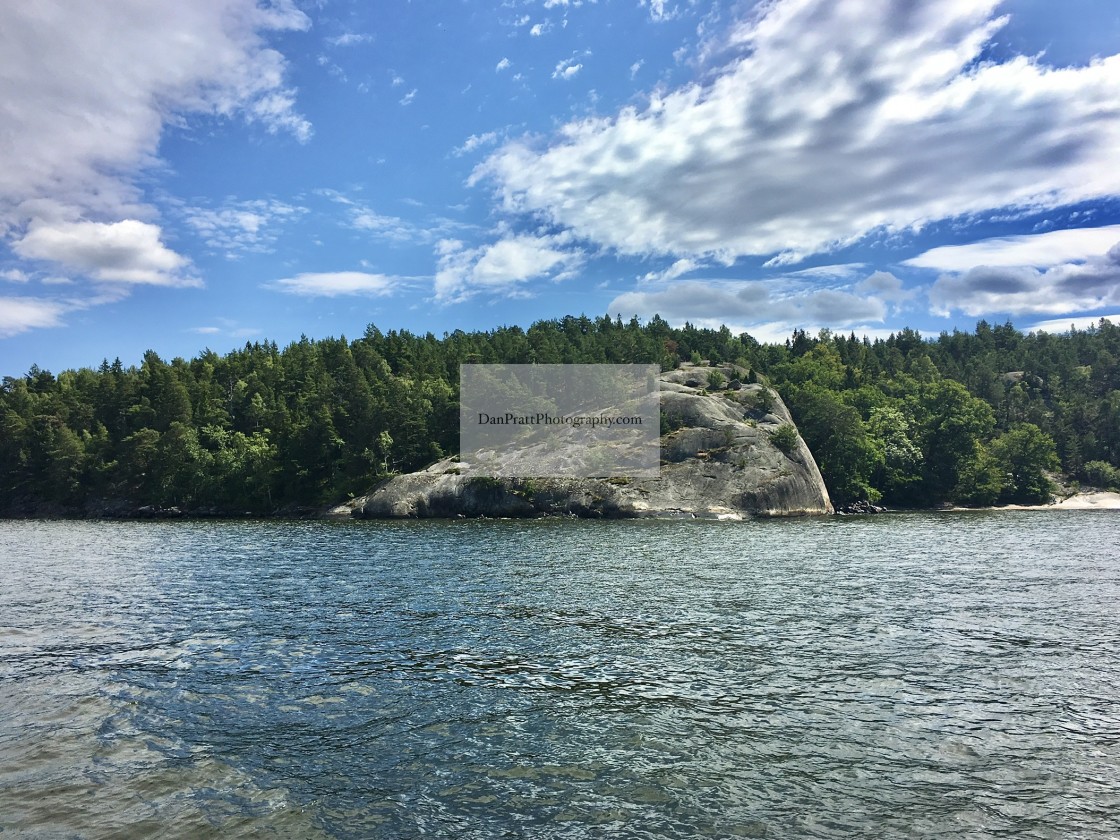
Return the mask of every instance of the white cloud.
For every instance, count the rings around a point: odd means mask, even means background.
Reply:
[[[228,201],[225,206],[219,209],[196,207],[185,207],[181,211],[188,225],[199,234],[210,248],[225,251],[227,256],[234,257],[242,253],[266,253],[272,251],[278,237],[277,228],[281,225],[293,221],[308,212],[307,208],[291,205],[274,199],[261,199],[244,201]]]
[[[62,325],[61,316],[67,310],[66,306],[56,301],[30,297],[0,297],[0,338],[9,337],[37,328],[57,327]]]
[[[630,77],[632,80],[636,78],[636,76],[644,64],[644,59],[641,59],[631,64],[630,69]]]
[[[413,89],[403,96],[398,103],[403,106],[410,105],[417,95],[418,91],[417,89]]]
[[[1046,267],[1084,259],[1088,256],[1103,254],[1120,241],[1120,224],[1102,227],[1059,230],[1043,233],[991,238],[968,244],[933,248],[911,259],[904,261],[904,265],[948,271],[964,271],[977,266],[1023,266]]]
[[[499,137],[498,133],[493,131],[477,135],[472,135],[459,147],[452,151],[456,157],[470,153],[483,146],[492,144],[498,141]]]
[[[1082,312],[1120,304],[1120,225],[1103,227],[1054,231],[1038,234],[993,238],[966,245],[934,248],[906,262],[910,265],[943,271],[929,291],[930,302],[936,314],[947,315],[957,310],[973,317],[991,313],[1030,314],[1050,314]]]
[[[572,78],[579,73],[583,66],[574,58],[565,59],[558,62],[552,74],[552,78],[568,80]]]
[[[992,16],[998,0],[943,0],[937,3],[883,3],[872,0],[778,0],[758,5],[759,14],[735,28],[726,46],[740,55],[711,74],[712,82],[652,96],[646,108],[627,108],[614,117],[571,121],[543,148],[530,138],[508,143],[475,170],[470,182],[491,181],[505,211],[544,219],[623,254],[734,258],[746,255],[782,255],[774,264],[789,264],[809,254],[827,252],[878,231],[907,231],[941,219],[1011,207],[1036,209],[1120,194],[1120,122],[1115,115],[1116,92],[1120,87],[1120,55],[1079,67],[1053,68],[1023,57],[998,63],[982,60],[982,50],[1003,23]]]
[[[646,317],[659,314],[667,320],[728,319],[747,324],[758,324],[779,321],[790,329],[808,324],[819,324],[842,327],[867,321],[882,321],[887,313],[883,299],[836,289],[807,289],[804,284],[789,281],[731,280],[683,280],[666,289],[654,291],[628,291],[611,301],[607,311]]]
[[[223,317],[215,319],[220,326],[209,325],[191,328],[187,331],[202,335],[224,335],[234,338],[247,338],[261,333],[260,328],[242,326],[235,320]]]
[[[291,294],[313,297],[335,297],[343,295],[363,295],[382,296],[391,294],[400,283],[399,278],[393,278],[385,275],[360,272],[328,272],[324,273],[303,273],[291,278],[280,279],[268,287]]]
[[[503,57],[497,64],[495,68],[495,72],[499,72],[503,71],[507,69],[512,65],[508,58]]]
[[[1068,263],[1040,270],[1031,266],[978,266],[960,274],[942,274],[929,291],[930,302],[936,314],[948,316],[955,310],[971,316],[979,316],[992,313],[1027,314],[1053,314],[1092,311],[1103,307],[1120,305],[1120,249],[1115,249],[1116,257],[1097,257],[1081,263]]]
[[[28,275],[20,269],[8,269],[0,272],[0,279],[11,282],[18,283],[27,283],[29,279]]]
[[[533,25],[530,30],[530,35],[533,37],[539,37],[549,30],[551,29],[551,23],[547,22],[539,23]]]
[[[358,44],[373,42],[374,38],[371,34],[350,32],[346,32],[338,36],[327,38],[328,42],[335,46],[350,46]]]
[[[405,221],[397,217],[383,215],[367,208],[355,208],[351,221],[351,226],[360,231],[376,234],[379,238],[399,243],[410,242],[425,238],[424,234]]]
[[[464,300],[481,291],[510,295],[523,294],[520,284],[531,279],[547,277],[553,280],[564,279],[583,262],[584,253],[570,248],[570,237],[565,235],[551,236],[511,235],[492,244],[470,249],[458,240],[441,240],[437,245],[438,264],[434,283],[435,299],[442,302],[456,302]]]
[[[1067,332],[1073,327],[1079,330],[1085,330],[1089,328],[1098,326],[1101,319],[1106,319],[1113,324],[1120,325],[1120,313],[1076,317],[1060,318],[1036,322],[1027,327],[1025,331],[1041,331],[1051,333],[1060,333]]]
[[[885,301],[892,302],[897,304],[917,296],[917,288],[905,289],[902,280],[890,272],[882,271],[876,271],[854,286],[856,291],[876,296]]]
[[[649,272],[638,279],[644,283],[662,283],[669,282],[701,267],[703,264],[688,258],[684,258],[676,261],[667,268],[660,271]]]
[[[263,42],[264,32],[307,28],[310,21],[287,0],[262,9],[254,0],[217,0],[195,3],[155,4],[137,0],[102,0],[95,4],[48,1],[0,5],[0,154],[7,163],[0,168],[0,218],[10,225],[32,216],[26,202],[45,198],[88,215],[133,216],[137,194],[128,174],[156,161],[161,131],[167,120],[190,114],[239,115],[271,132],[286,131],[305,141],[311,134],[311,125],[294,110],[294,92],[285,86],[286,60]]]
[[[666,12],[666,4],[664,0],[640,0],[640,5],[649,7],[650,15],[651,19],[658,22],[672,19],[677,13],[675,9]]]
[[[114,223],[82,222],[32,222],[24,236],[13,243],[13,251],[23,258],[54,262],[98,281],[129,284],[149,284],[165,286],[201,286],[200,281],[188,274],[189,261],[166,247],[161,240],[161,228],[153,224],[130,219]]]

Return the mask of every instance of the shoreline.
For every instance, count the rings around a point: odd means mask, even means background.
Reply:
[[[1120,510],[1120,492],[1097,490],[1076,493],[1047,504],[1031,505],[1013,504],[971,508],[955,506],[941,509],[952,512],[975,511],[1002,511],[1006,510],[1023,511],[1086,510]]]
[[[196,513],[175,508],[163,509],[150,507],[127,513],[99,513],[93,514],[69,513],[58,510],[15,514],[0,514],[0,521],[14,521],[38,519],[128,521],[208,520],[213,521],[258,520],[297,521],[320,520],[346,521],[352,518],[331,513],[337,506],[325,509],[291,509],[269,513],[231,512],[216,512],[212,510]],[[895,508],[885,509],[882,513],[990,512],[997,511],[1120,510],[1120,492],[1113,491],[1091,490],[1077,493],[1046,504],[1032,505],[1009,504],[981,507]],[[626,518],[658,518],[694,521],[724,521],[733,517],[713,516],[679,516],[621,517]],[[874,516],[880,513],[843,513],[821,514],[821,516]],[[785,517],[742,517],[742,520],[784,518],[799,519],[805,516]],[[397,518],[389,517],[383,521],[399,521],[408,517]],[[479,518],[458,516],[446,519]],[[558,516],[554,518],[581,518],[566,516]]]

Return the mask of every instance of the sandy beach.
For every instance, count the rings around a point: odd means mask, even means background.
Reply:
[[[947,509],[956,511],[979,510],[1120,510],[1120,493],[1111,491],[1103,491],[1096,490],[1077,493],[1052,503],[1039,505],[1020,505],[1016,504],[1000,505],[983,508],[952,507]]]

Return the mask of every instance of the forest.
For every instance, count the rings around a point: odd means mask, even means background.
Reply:
[[[367,492],[379,478],[419,468],[456,450],[458,443],[458,374],[460,363],[655,363],[668,370],[684,361],[735,362],[786,401],[837,505],[863,499],[895,507],[1043,502],[1053,490],[1049,475],[1058,472],[1083,485],[1120,489],[1120,328],[1104,319],[1093,328],[1060,334],[1019,332],[1012,324],[978,323],[974,332],[953,331],[929,339],[908,328],[876,341],[823,331],[815,337],[798,330],[785,343],[761,344],[746,333],[672,326],[657,316],[647,321],[569,316],[516,327],[433,336],[368,327],[362,338],[302,339],[285,347],[258,341],[222,356],[207,349],[188,361],[147,352],[137,366],[103,360],[99,367],[52,373],[34,366],[25,375],[4,377],[0,386],[0,515],[86,515],[148,505],[212,514],[299,514]]]

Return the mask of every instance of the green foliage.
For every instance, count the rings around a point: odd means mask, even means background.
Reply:
[[[774,387],[786,401],[837,502],[878,496],[895,506],[1042,499],[1050,492],[1046,472],[1057,467],[1095,486],[1120,487],[1120,328],[1106,321],[1089,330],[1024,335],[1010,326],[980,322],[973,333],[943,333],[932,341],[907,328],[883,340],[797,331],[785,343],[762,345],[747,335],[634,318],[570,316],[531,325],[435,337],[369,327],[361,338],[299,339],[283,349],[271,342],[251,343],[224,356],[207,350],[191,360],[165,360],[149,350],[135,367],[115,361],[55,375],[34,366],[24,375],[0,379],[0,513],[73,510],[101,499],[258,513],[328,502],[365,492],[386,473],[412,471],[458,449],[458,367],[465,363],[654,363],[668,371],[687,359],[736,360],[762,388],[741,391],[743,403],[756,417],[774,410]],[[721,371],[709,370],[708,387],[723,387]],[[662,433],[676,425],[663,416]]]
[[[949,497],[951,501],[964,506],[990,506],[999,499],[1004,489],[1004,477],[1001,466],[981,444],[976,443],[970,457],[961,459],[956,481]]]
[[[1095,487],[1110,489],[1120,489],[1120,470],[1103,461],[1091,461],[1084,464],[1082,468],[1082,475],[1086,483]]]
[[[799,435],[796,428],[790,424],[786,423],[781,425],[770,434],[770,440],[779,450],[788,455],[795,449],[799,439]]]
[[[723,388],[726,383],[726,379],[722,373],[718,370],[710,370],[707,377],[708,388],[712,390],[719,390]]]
[[[1060,465],[1053,439],[1036,426],[1029,423],[1019,423],[991,443],[991,453],[1005,474],[1004,501],[1036,505],[1047,502],[1054,491],[1053,485],[1045,473],[1058,469]]]
[[[833,500],[842,504],[878,496],[869,482],[881,459],[881,454],[868,434],[858,411],[843,401],[838,394],[813,383],[803,385],[791,387],[789,395],[790,405],[802,436],[813,453]]]

